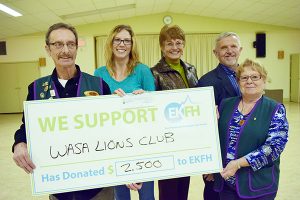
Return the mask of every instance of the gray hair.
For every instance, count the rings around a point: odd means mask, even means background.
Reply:
[[[217,45],[219,41],[220,41],[224,38],[232,36],[237,38],[237,40],[240,47],[241,45],[241,44],[239,36],[234,32],[222,32],[224,33],[220,33],[216,39],[215,42],[215,49]]]
[[[64,23],[56,23],[49,27],[49,28],[46,34],[45,39],[46,44],[49,45],[49,38],[52,31],[60,29],[65,29],[69,30],[74,34],[75,38],[76,45],[78,45],[78,35],[76,29],[71,25]]]

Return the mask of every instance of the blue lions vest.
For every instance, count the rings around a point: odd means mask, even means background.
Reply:
[[[80,73],[80,74],[77,92],[77,97],[84,96],[92,96],[101,95],[103,94],[103,90],[102,79],[98,77],[95,77],[83,72]],[[53,81],[51,77],[51,75],[40,78],[35,81],[34,82],[34,100],[39,100],[53,98],[60,98],[57,90]]]

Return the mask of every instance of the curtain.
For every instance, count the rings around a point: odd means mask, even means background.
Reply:
[[[152,67],[160,60],[161,56],[161,52],[159,42],[159,35],[155,34],[157,35],[152,34],[154,35],[138,35],[136,36],[137,44],[139,52],[140,57],[140,61],[150,67]]]
[[[200,77],[204,74],[213,69],[217,66],[218,62],[213,53],[213,51],[215,43],[215,38],[216,38],[218,34],[186,34],[186,42],[185,49],[183,55],[183,60],[195,66],[197,70],[198,76],[199,77]]]
[[[186,34],[186,42],[184,52],[182,58],[185,61],[195,66],[199,77],[216,67],[218,63],[218,61],[213,54],[213,51],[217,34],[206,34],[198,33],[196,34]],[[137,44],[141,62],[151,67],[155,65],[159,61],[161,57],[161,52],[159,44],[159,34],[148,34],[146,35],[136,35]],[[107,36],[100,36],[96,38],[96,61],[97,67],[105,65],[104,50],[105,43]]]
[[[96,59],[96,68],[103,66],[107,65],[106,64],[104,53],[105,45],[107,37],[108,36],[99,36],[95,38],[96,44],[95,43],[96,48],[96,53],[95,51]]]

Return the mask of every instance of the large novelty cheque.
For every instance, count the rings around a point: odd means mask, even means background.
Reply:
[[[216,111],[212,87],[152,92],[139,95],[127,95],[123,98],[114,95],[93,97],[85,97],[65,99],[54,99],[24,102],[28,147],[31,158],[36,168],[31,176],[32,190],[33,195],[38,195],[104,187],[129,183],[172,178],[211,173],[220,172],[222,168],[218,135]]]

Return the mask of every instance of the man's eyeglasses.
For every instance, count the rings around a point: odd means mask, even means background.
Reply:
[[[74,42],[69,42],[65,43],[61,42],[52,42],[54,43],[49,43],[49,45],[51,45],[55,47],[55,48],[59,50],[63,49],[65,45],[69,48],[67,49],[73,49],[77,48],[77,44]]]
[[[261,75],[250,75],[248,76],[242,76],[238,79],[242,82],[244,82],[248,81],[249,77],[252,81],[257,81],[261,79]]]
[[[113,38],[113,44],[117,45],[121,44],[122,41],[124,45],[131,45],[132,44],[132,40],[130,39],[123,39],[123,40],[119,38],[115,38],[114,40]]]
[[[178,49],[179,48],[183,47],[184,43],[179,41],[175,42],[177,43],[170,42],[166,42],[166,46],[169,48],[171,48],[175,45]]]

